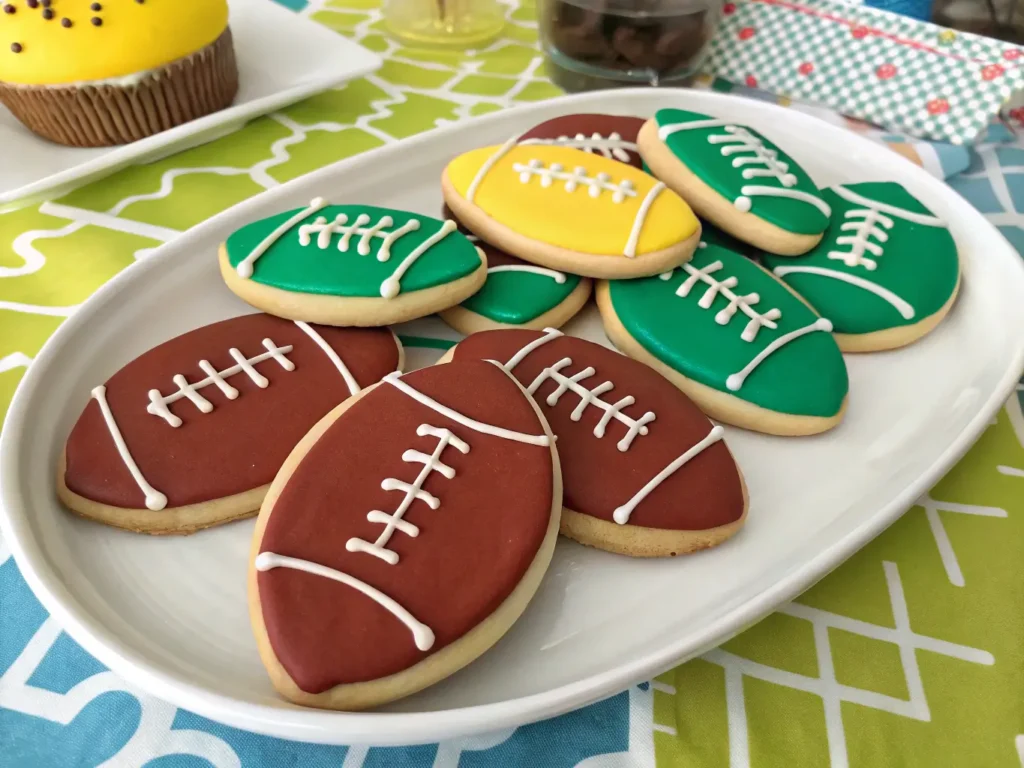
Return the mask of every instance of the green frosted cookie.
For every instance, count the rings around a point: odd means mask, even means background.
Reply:
[[[486,278],[486,261],[479,249],[454,227],[454,223],[404,211],[360,205],[331,205],[317,197],[306,208],[287,211],[246,225],[229,236],[220,251],[221,272],[229,288],[251,304],[273,314],[293,319],[340,325],[384,325],[426,315],[457,304],[477,290]]]
[[[752,261],[722,243],[711,226],[705,226],[702,243],[692,261],[671,272],[650,278],[603,283],[598,290],[598,302],[607,333],[620,349],[660,370],[698,403],[713,418],[747,428],[777,434],[812,434],[832,427],[842,418],[848,387],[847,372],[827,319],[818,316],[785,286]]]
[[[700,113],[676,109],[660,109],[641,131],[638,144],[645,162],[654,174],[682,196],[699,215],[746,242],[788,253],[800,253],[813,246],[828,225],[831,212],[815,183],[793,158],[753,128]]]
[[[960,266],[956,242],[943,222],[897,182],[871,182],[838,186],[824,191],[824,197],[833,209],[833,221],[818,246],[800,257],[783,257],[763,253],[764,264],[833,322],[838,344],[845,351],[868,351],[902,346],[926,334],[946,315],[957,293],[960,279]]]

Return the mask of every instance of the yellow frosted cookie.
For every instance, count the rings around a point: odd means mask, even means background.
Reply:
[[[442,181],[444,200],[462,223],[487,242],[531,263],[588,277],[623,278],[653,275],[675,267],[690,259],[700,236],[700,224],[687,203],[655,178],[634,167],[577,149],[557,146],[521,145],[512,140],[504,145],[473,150],[454,159],[445,170]]]

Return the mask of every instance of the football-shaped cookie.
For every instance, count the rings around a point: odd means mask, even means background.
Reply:
[[[742,240],[769,251],[791,255],[806,252],[819,241],[828,224],[831,211],[814,182],[793,158],[753,128],[699,113],[676,109],[661,109],[642,128],[638,137],[639,150],[651,172],[682,196],[701,217]]]
[[[348,326],[380,326],[421,317],[457,304],[477,290],[486,278],[486,262],[481,252],[450,222],[404,211],[360,205],[332,205],[317,197],[305,208],[287,211],[249,224],[230,235],[220,250],[220,269],[227,286],[248,303],[272,314],[298,320]]]
[[[643,163],[636,145],[638,133],[645,121],[639,117],[598,114],[572,114],[548,120],[529,130],[519,137],[518,143],[528,145],[551,145],[571,147],[642,168]]]
[[[261,656],[278,691],[296,703],[340,709],[361,709],[405,696],[442,679],[483,653],[513,624],[536,590],[552,556],[561,505],[560,474],[552,437],[536,405],[497,363],[471,360],[426,368],[403,376],[389,375],[377,386],[333,410],[297,446],[272,484],[257,521],[249,577],[251,619]]]
[[[503,145],[472,150],[451,161],[442,176],[444,200],[462,223],[485,241],[534,264],[589,277],[621,278],[648,275],[676,266],[690,258],[698,240],[701,226],[684,200],[653,177],[632,166],[577,149],[551,145],[520,145],[514,137]]]
[[[758,431],[784,435],[811,434],[829,429],[840,421],[846,405],[848,378],[842,355],[831,334],[831,322],[819,316],[782,283],[746,257],[717,241],[712,228],[705,228],[704,239],[693,260],[678,269],[652,278],[604,283],[598,286],[597,299],[606,332],[619,349],[659,370],[697,402],[712,418]]]
[[[809,252],[799,257],[781,257],[766,253],[761,256],[765,265],[832,321],[837,342],[843,351],[868,351],[898,347],[916,340],[934,328],[948,312],[957,294],[960,278],[960,265],[956,242],[944,223],[897,182],[872,182],[832,187],[822,192],[833,213],[831,223],[821,242]]]
[[[58,479],[59,496],[75,513],[115,526],[149,533],[185,533],[256,512],[272,479],[298,440],[334,406],[402,366],[402,348],[388,329],[343,329],[289,321],[263,314],[251,314],[208,325],[169,340],[128,363],[104,384],[97,387],[68,438]]]
[[[738,468],[723,439],[724,428],[714,425],[685,394],[653,369],[603,346],[550,329],[545,331],[501,330],[477,333],[461,341],[450,354],[457,363],[469,359],[499,360],[533,396],[556,436],[565,493],[561,532],[585,544],[629,555],[660,556],[681,554],[715,545],[738,531],[748,508],[745,490]]]
[[[531,264],[481,240],[464,229],[460,223],[460,230],[485,253],[488,265],[486,282],[480,290],[459,305],[440,312],[440,317],[453,328],[467,335],[484,330],[503,328],[533,328],[558,327],[567,322],[583,308],[591,294],[592,281],[586,278]],[[442,217],[454,220],[454,214],[445,206]]]

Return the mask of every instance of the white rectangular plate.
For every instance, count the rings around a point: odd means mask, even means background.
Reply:
[[[0,104],[0,213],[9,204],[21,205],[66,193],[70,189],[109,174],[132,163],[147,161],[213,140],[234,131],[253,118],[349,80],[375,71],[382,63],[379,57],[327,28],[298,15],[270,0],[229,0],[230,21],[240,78],[239,92],[231,107],[127,145],[101,148],[75,148],[55,144],[28,131]]]
[[[278,736],[323,742],[388,744],[422,742],[515,725],[559,713],[614,693],[727,639],[821,577],[895,520],[968,449],[1011,391],[1024,363],[1024,273],[1019,255],[983,217],[942,183],[878,145],[790,109],[711,93],[640,90],[572,96],[441,129],[335,165],[266,192],[198,226],[115,278],[64,324],[34,362],[10,410],[0,445],[3,532],[30,586],[71,635],[106,664],[145,690],[221,722]],[[748,481],[752,505],[745,530],[718,549],[671,560],[632,560],[560,541],[549,573],[523,617],[491,651],[447,681],[380,711],[352,714],[302,709],[276,696],[260,663],[248,621],[245,582],[252,521],[236,523],[185,538],[138,536],[74,518],[59,506],[54,491],[54,470],[66,436],[93,388],[150,346],[200,325],[249,311],[223,286],[216,263],[217,244],[232,230],[257,218],[305,204],[315,195],[439,214],[439,175],[447,160],[471,146],[495,143],[555,115],[599,111],[644,115],[670,104],[753,124],[794,154],[820,183],[898,179],[950,223],[961,248],[965,271],[963,289],[951,314],[931,336],[902,351],[848,357],[851,383],[850,408],[841,427],[815,438],[773,438],[730,428],[726,437]],[[565,330],[605,342],[593,306]],[[457,336],[434,318],[399,329],[400,333]],[[431,354],[412,350],[413,366],[432,363]]]

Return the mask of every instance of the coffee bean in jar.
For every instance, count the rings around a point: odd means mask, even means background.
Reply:
[[[723,3],[719,0],[541,0],[539,8],[541,39],[548,57],[548,68],[553,79],[568,90],[582,90],[619,84],[657,84],[684,80],[697,73],[706,53],[707,45],[719,22]]]

